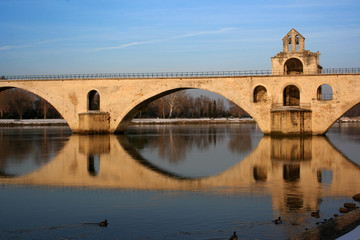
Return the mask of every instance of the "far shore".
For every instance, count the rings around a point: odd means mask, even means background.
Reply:
[[[131,124],[136,125],[174,124],[174,125],[183,124],[232,124],[253,123],[257,122],[252,118],[174,118],[170,119],[156,118],[136,118],[131,121]],[[63,119],[21,119],[23,120],[15,119],[0,119],[0,126],[4,127],[27,126],[68,126],[67,122]],[[360,122],[360,117],[349,118],[344,116],[337,121],[341,123]]]

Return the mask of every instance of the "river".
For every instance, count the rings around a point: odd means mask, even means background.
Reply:
[[[360,191],[360,123],[336,124],[328,130],[327,137],[275,138],[264,136],[256,124],[200,125],[155,125],[131,126],[124,135],[101,135],[87,136],[72,134],[68,127],[24,127],[0,128],[0,239],[228,239],[235,230],[240,239],[285,239],[305,229],[314,227],[317,223],[334,217],[345,202],[353,202],[352,196]],[[108,219],[109,227],[100,227],[97,223]],[[320,218],[311,217],[311,211],[320,210]],[[274,224],[273,220],[281,216],[282,224]]]

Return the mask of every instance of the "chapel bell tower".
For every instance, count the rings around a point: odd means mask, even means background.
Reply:
[[[275,56],[271,58],[272,64],[272,75],[282,75],[311,74],[317,74],[321,73],[322,68],[319,64],[319,50],[315,53],[305,50],[305,38],[293,28],[282,40],[283,42],[283,51],[279,53]]]

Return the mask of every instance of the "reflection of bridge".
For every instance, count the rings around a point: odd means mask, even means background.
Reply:
[[[256,149],[243,160],[226,171],[218,175],[204,178],[195,179],[178,176],[165,171],[151,164],[140,156],[128,141],[126,136],[104,135],[86,136],[72,135],[65,146],[50,163],[30,174],[14,178],[0,178],[0,184],[15,184],[57,186],[134,189],[179,190],[216,190],[220,188],[222,194],[251,190],[253,192],[272,194],[274,208],[283,211],[301,206],[308,209],[317,209],[319,200],[322,196],[351,196],[356,192],[360,192],[360,169],[339,152],[323,137],[293,138],[277,138],[263,137]],[[332,177],[325,179],[323,173],[330,172]]]
[[[143,106],[156,99],[179,90],[190,89],[205,89],[222,95],[240,106],[252,116],[265,134],[273,133],[288,134],[324,134],[331,125],[342,115],[353,106],[360,102],[360,78],[359,69],[345,70],[346,74],[341,74],[337,71],[330,71],[330,74],[320,74],[326,71],[319,66],[319,53],[313,53],[304,49],[304,38],[293,29],[283,39],[284,50],[272,58],[272,75],[261,75],[263,72],[254,72],[255,75],[239,76],[241,73],[227,72],[207,73],[184,75],[172,75],[155,74],[142,76],[138,75],[93,75],[48,76],[29,77],[30,79],[5,77],[0,80],[0,91],[15,87],[25,89],[42,97],[54,106],[64,118],[74,132],[117,132],[124,131],[131,120]],[[324,87],[332,89],[330,96],[325,96]]]

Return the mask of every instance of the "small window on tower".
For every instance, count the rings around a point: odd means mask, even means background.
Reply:
[[[296,51],[299,51],[300,47],[299,42],[299,35],[296,35],[295,39],[296,43]]]
[[[292,44],[291,37],[289,34],[288,39],[288,51],[291,52],[292,48]]]

